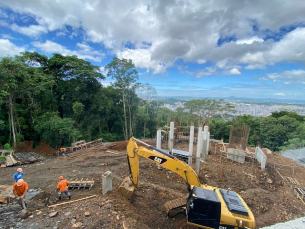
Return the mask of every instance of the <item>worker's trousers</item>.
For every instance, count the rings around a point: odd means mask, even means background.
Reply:
[[[69,194],[68,187],[65,191],[61,192],[60,191],[59,198],[60,199],[61,199],[63,192],[68,198],[69,196],[69,200],[71,195],[70,192]]]

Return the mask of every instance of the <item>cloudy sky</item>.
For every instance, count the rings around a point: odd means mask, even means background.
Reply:
[[[0,0],[0,57],[15,55],[25,51],[35,51],[50,56],[54,53],[60,53],[64,55],[75,55],[101,67],[101,71],[116,56],[120,58],[132,59],[139,72],[140,83],[149,83],[157,89],[159,96],[230,97],[305,99],[305,0],[299,0],[175,0],[113,0],[109,1],[103,0]],[[112,80],[108,78],[102,84],[107,85]]]

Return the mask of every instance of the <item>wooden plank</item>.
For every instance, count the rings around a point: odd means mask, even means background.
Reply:
[[[79,185],[78,190],[80,189],[81,185]],[[83,179],[82,177],[81,182]]]
[[[54,207],[62,205],[69,204],[83,200],[84,200],[96,197],[98,195],[93,195],[83,198],[77,200],[69,201],[62,203],[57,204],[48,206],[49,207]]]
[[[92,187],[94,183],[95,182],[91,183],[91,184],[89,188],[90,191]]]
[[[87,181],[84,185],[84,189],[85,189],[87,185]],[[86,182],[88,179],[87,177]]]
[[[294,178],[294,180],[298,186],[299,185],[301,184],[297,181],[298,180]]]
[[[69,183],[73,184],[78,183],[82,183],[80,184],[87,183],[94,183],[94,180],[83,181],[79,181],[75,180],[77,181],[70,181]]]
[[[282,179],[285,185],[288,186],[286,182],[284,177],[280,174],[280,173],[276,168],[276,171]]]

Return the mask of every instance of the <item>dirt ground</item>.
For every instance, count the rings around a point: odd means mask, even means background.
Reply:
[[[0,228],[72,228],[76,227],[83,228],[130,228],[140,229],[151,228],[192,228],[186,224],[186,217],[181,214],[174,218],[168,218],[164,211],[163,205],[170,200],[187,195],[187,187],[184,179],[169,170],[157,166],[152,161],[140,157],[140,186],[136,190],[130,201],[120,197],[117,191],[120,184],[129,173],[125,150],[127,142],[118,142],[116,143],[106,143],[102,145],[80,150],[64,156],[54,156],[38,162],[21,166],[24,172],[24,178],[30,189],[38,190],[42,192],[28,201],[28,209],[33,215],[26,219],[20,219],[18,215],[21,209],[17,203],[5,204],[0,205]],[[202,183],[226,189],[230,187],[234,191],[239,193],[251,209],[255,216],[257,228],[266,226],[304,216],[305,210],[304,204],[295,197],[290,187],[283,184],[282,177],[290,177],[296,179],[302,187],[305,182],[305,168],[292,160],[281,156],[277,153],[268,154],[266,170],[262,171],[259,164],[253,160],[249,160],[242,164],[227,159],[220,151],[221,145],[212,142],[206,162],[201,163],[199,178]],[[56,187],[60,174],[69,180],[73,179],[94,180],[95,182],[91,190],[85,189],[77,189],[71,190],[72,200],[57,201]],[[18,167],[0,168],[0,185],[14,185],[13,175]],[[112,171],[112,184],[113,190],[106,195],[102,195],[102,174],[107,171]],[[175,149],[188,151],[188,142],[181,142],[174,145]],[[56,203],[68,203],[54,208],[46,206],[47,202]],[[96,195],[92,198],[74,202],[74,200],[91,196]],[[50,217],[52,212],[58,212],[56,216]],[[166,143],[161,147],[166,149]],[[47,196],[51,196],[48,202]],[[196,152],[196,145],[193,151]]]

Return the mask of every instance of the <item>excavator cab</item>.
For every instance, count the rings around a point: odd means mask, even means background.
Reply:
[[[211,190],[205,189],[198,187],[194,187],[190,192],[187,202],[186,211],[187,209],[187,219],[188,223],[196,226],[200,225],[201,227],[212,228],[219,228],[220,224],[221,212],[221,203],[215,190]]]

